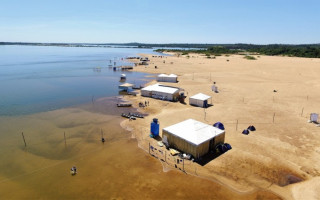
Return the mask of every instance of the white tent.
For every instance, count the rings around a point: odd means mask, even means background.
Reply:
[[[162,138],[166,138],[166,142],[172,147],[184,152],[193,155],[196,159],[206,154],[211,150],[214,150],[217,144],[224,143],[225,131],[212,126],[192,119],[189,119],[173,125],[165,128],[163,128],[162,134]]]
[[[211,99],[211,104],[212,102],[212,97],[204,94],[203,93],[199,93],[195,95],[190,97],[189,100],[189,104],[192,105],[198,106],[201,107],[208,107],[208,100]]]
[[[177,81],[177,75],[173,74],[168,75],[164,74],[159,74],[157,77],[157,81],[160,82],[172,82],[176,83]]]
[[[310,116],[310,121],[312,122],[316,122],[317,124],[318,118],[318,114],[316,113],[311,113]]]
[[[216,92],[217,94],[218,92],[218,87],[216,85],[212,85],[212,91]]]
[[[156,84],[154,84],[141,89],[141,95],[143,96],[150,97],[158,99],[173,101],[176,101],[179,95],[179,89],[174,87],[167,86]]]

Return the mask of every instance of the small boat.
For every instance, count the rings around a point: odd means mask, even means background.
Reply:
[[[124,113],[122,113],[121,116],[127,118],[131,117],[130,116]]]
[[[122,113],[121,116],[127,118],[129,118],[130,120],[130,118],[134,120],[136,120],[136,118],[144,118],[144,116],[137,114],[131,113],[127,113],[129,114]]]
[[[130,115],[137,118],[144,118],[144,116],[142,115],[137,114],[133,113]]]
[[[119,103],[118,102],[117,107],[131,107],[132,105],[132,103]]]

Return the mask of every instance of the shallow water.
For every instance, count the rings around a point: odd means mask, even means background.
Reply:
[[[118,97],[97,99],[94,104],[88,104],[46,112],[14,117],[10,116],[1,117],[0,124],[1,137],[0,142],[0,155],[1,159],[0,168],[0,199],[206,199],[210,198],[233,199],[255,199],[259,197],[276,198],[276,196],[263,191],[246,194],[239,194],[225,187],[213,182],[185,174],[179,171],[173,171],[163,172],[160,162],[138,147],[136,140],[131,139],[131,134],[120,127],[120,121],[125,120],[119,116],[121,112],[135,112],[131,109],[123,108],[117,108]],[[72,166],[77,166],[78,175],[73,176],[69,173]],[[21,133],[23,128],[27,146],[25,148]],[[101,129],[106,140],[104,145],[101,141]],[[64,141],[64,131],[67,135]]]
[[[74,105],[85,103],[97,98],[118,95],[119,76],[123,73],[127,75],[127,81],[139,85],[144,83],[149,80],[144,73],[125,71],[113,71],[109,65],[115,66],[128,65],[132,65],[121,59],[130,56],[135,56],[139,53],[150,53],[153,51],[149,49],[115,48],[56,47],[50,46],[0,46],[0,115],[14,115],[29,114],[57,109]]]

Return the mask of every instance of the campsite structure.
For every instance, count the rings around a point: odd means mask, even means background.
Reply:
[[[318,118],[319,114],[315,113],[311,113],[310,116],[310,122],[317,123],[318,123]]]
[[[126,74],[121,74],[120,79],[120,81],[125,81],[126,79]]]
[[[213,92],[214,91],[216,93],[220,92],[218,90],[218,88],[214,83],[211,88]]]
[[[225,131],[207,124],[191,119],[189,119],[162,129],[162,139],[163,143],[171,147],[179,150],[186,153],[190,154],[197,159],[205,155],[211,151],[215,151],[217,145],[224,143],[225,135]]]
[[[167,75],[165,74],[159,74],[157,77],[157,81],[160,82],[171,82],[175,83],[177,82],[177,78],[178,76],[174,74]]]
[[[210,105],[211,103],[212,105],[212,97],[204,94],[203,93],[199,93],[195,95],[194,95],[189,98],[189,104],[192,105],[201,107],[206,108],[209,106],[209,102],[207,102],[211,99]]]
[[[179,98],[179,93],[180,89],[176,87],[167,86],[158,84],[153,84],[155,85],[150,85],[146,87],[141,89],[141,96],[150,97],[163,100],[173,101],[177,101]]]
[[[134,85],[129,83],[125,83],[121,85],[119,85],[119,89],[124,91],[128,91],[127,92],[131,90],[132,90]]]

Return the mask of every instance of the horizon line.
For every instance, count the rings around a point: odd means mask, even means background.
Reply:
[[[33,44],[87,44],[98,45],[102,45],[123,44],[123,45],[128,44],[135,44],[140,45],[138,44],[147,45],[164,45],[169,44],[171,45],[176,44],[180,45],[184,44],[197,45],[197,44],[202,45],[226,45],[239,44],[258,45],[320,45],[320,42],[316,43],[298,43],[294,44],[290,43],[270,43],[266,44],[250,43],[245,43],[241,42],[237,43],[190,43],[186,42],[184,43],[176,42],[178,43],[173,42],[167,43],[153,43],[133,42],[102,42],[98,43],[84,42],[14,42],[0,41],[0,44],[5,43],[14,43]]]

